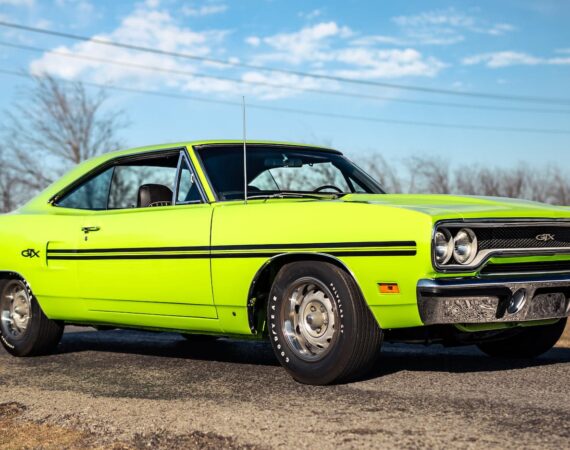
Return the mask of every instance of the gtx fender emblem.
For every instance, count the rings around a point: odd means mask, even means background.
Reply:
[[[534,237],[538,241],[551,241],[555,240],[555,236],[553,234],[549,234],[545,233],[546,234],[540,234]]]
[[[23,257],[30,258],[39,257],[39,251],[37,251],[33,249],[26,249],[21,252],[21,254]]]

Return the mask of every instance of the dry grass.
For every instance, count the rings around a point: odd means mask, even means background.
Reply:
[[[44,424],[40,424],[28,421],[23,421],[19,417],[25,410],[24,405],[13,402],[11,403],[0,404],[0,435],[2,438],[0,441],[0,450],[34,449],[39,448],[47,450],[53,450],[65,448],[94,448],[89,442],[89,436],[84,433],[52,425]]]
[[[63,449],[74,450],[86,449],[91,450],[142,450],[151,448],[155,450],[168,450],[176,448],[207,450],[216,450],[223,448],[230,450],[263,450],[253,445],[238,443],[234,438],[223,436],[213,433],[207,433],[196,431],[183,435],[169,434],[165,432],[150,433],[142,435],[138,434],[128,441],[118,441],[108,436],[104,436],[47,423],[40,423],[27,420],[21,417],[26,409],[24,405],[14,402],[0,404],[0,450],[59,450]]]

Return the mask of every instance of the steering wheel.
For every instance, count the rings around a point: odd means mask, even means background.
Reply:
[[[323,185],[313,190],[313,192],[320,192],[325,189],[332,189],[342,194],[343,192],[341,189],[336,186],[332,185]]]

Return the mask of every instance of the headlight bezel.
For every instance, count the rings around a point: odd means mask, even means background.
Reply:
[[[442,229],[435,230],[433,240],[433,249],[434,259],[438,264],[443,265],[447,264],[453,256],[454,250],[454,240],[452,235],[450,231],[445,228],[440,228]],[[447,247],[445,256],[440,260],[438,257],[437,246],[438,235],[443,236],[447,242],[446,247]]]
[[[473,272],[481,263],[481,256],[477,239],[477,227],[464,222],[457,221],[442,221],[435,224],[432,232],[431,249],[433,267],[439,272]],[[464,229],[476,243],[474,250],[469,254],[469,258],[462,263],[457,261],[455,257],[455,237]],[[452,255],[450,258],[446,258],[444,262],[438,261],[436,251],[436,237],[439,232],[445,233],[447,236],[451,235]]]
[[[478,253],[478,248],[477,237],[474,231],[470,228],[465,227],[460,229],[459,229],[453,238],[453,258],[455,262],[463,266],[470,265],[476,257]],[[466,236],[470,239],[469,244],[470,249],[468,255],[464,260],[458,251],[458,242],[461,238],[458,237],[462,234]]]

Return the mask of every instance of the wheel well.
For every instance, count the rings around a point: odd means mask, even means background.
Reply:
[[[247,302],[248,316],[250,329],[253,334],[266,334],[267,331],[265,327],[267,302],[274,279],[283,266],[293,262],[308,261],[325,262],[333,264],[346,272],[350,277],[355,279],[344,263],[331,255],[310,253],[289,253],[287,254],[279,255],[269,260],[259,269],[250,286]]]
[[[19,274],[15,272],[7,271],[0,271],[0,281],[2,281],[10,279],[19,279],[24,280],[24,278]]]

